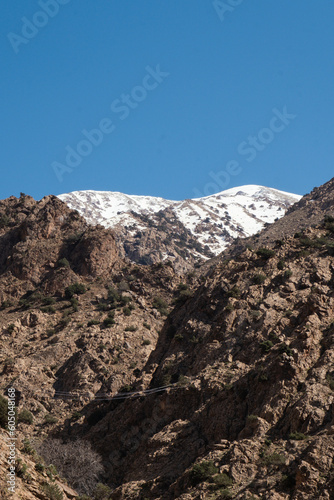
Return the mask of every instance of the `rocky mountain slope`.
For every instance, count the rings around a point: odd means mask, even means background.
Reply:
[[[0,202],[0,368],[1,377],[0,426],[4,423],[7,388],[14,385],[18,398],[18,454],[24,465],[17,478],[17,498],[50,498],[42,492],[45,484],[52,484],[47,466],[36,452],[23,451],[34,449],[31,444],[25,445],[24,438],[34,442],[36,448],[55,429],[71,428],[81,416],[75,411],[81,408],[82,402],[94,399],[96,393],[114,394],[122,390],[126,391],[135,382],[145,384],[142,369],[155,345],[160,330],[173,300],[179,295],[179,280],[171,266],[137,266],[119,257],[112,232],[100,226],[91,227],[85,220],[55,197],[49,196],[38,202],[26,195],[19,199],[12,197]],[[72,498],[70,492],[62,482],[59,486],[65,498]],[[0,488],[5,499],[6,478],[3,474],[0,479]],[[79,391],[79,396],[67,399],[64,392]],[[3,444],[7,438],[6,431],[2,430],[0,440]],[[80,484],[74,484],[80,493]],[[5,467],[4,460],[0,466]]]
[[[212,499],[329,500],[334,497],[334,422],[333,417],[334,391],[334,259],[334,179],[305,197],[281,219],[259,234],[235,244],[205,267],[180,277],[168,262],[151,265],[138,265],[119,255],[111,231],[100,226],[93,227],[54,196],[36,202],[29,197],[11,198],[0,203],[0,268],[1,394],[6,397],[6,387],[14,385],[18,394],[18,448],[27,468],[18,478],[18,498],[54,499],[44,489],[55,481],[64,498],[73,498],[73,489],[95,500],[108,499]],[[93,452],[90,469],[84,469],[94,483],[100,481],[104,486],[87,485],[79,473],[73,478],[73,468],[60,467],[60,477],[49,464],[58,462],[64,447],[83,442],[91,444]],[[51,443],[52,451],[45,452],[45,443]],[[97,481],[91,475],[93,470],[99,470]],[[0,486],[5,487],[2,476]]]
[[[106,227],[113,228],[121,253],[137,263],[148,264],[171,260],[179,271],[190,269],[193,265],[220,253],[237,237],[246,237],[258,232],[267,224],[281,217],[292,204],[299,200],[300,196],[256,185],[250,185],[230,189],[214,195],[196,199],[180,201],[173,201],[147,196],[135,196],[114,192],[78,191],[58,196],[71,208],[77,210],[91,224],[100,224]]]
[[[178,498],[184,500],[192,498],[281,499],[329,499],[334,497],[333,379],[334,375],[334,300],[333,293],[334,217],[328,215],[317,227],[307,229],[297,237],[291,236],[269,248],[248,249],[228,261],[222,259],[192,297],[170,315],[144,370],[149,372],[156,366],[150,387],[176,382],[178,389],[166,390],[165,394],[102,407],[99,421],[92,426],[83,423],[81,430],[94,442],[109,464],[110,486],[117,487],[111,498]]]

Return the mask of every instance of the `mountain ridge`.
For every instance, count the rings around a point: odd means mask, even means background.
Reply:
[[[264,226],[283,216],[290,206],[300,200],[301,196],[267,187],[255,185],[247,185],[229,189],[216,194],[204,197],[177,201],[156,197],[124,194],[117,192],[85,190],[57,196],[72,209],[76,210],[92,225],[100,224],[113,230],[123,255],[140,264],[150,264],[172,259],[176,268],[182,271],[189,268],[195,264],[219,254],[236,238],[250,236],[261,230]]]

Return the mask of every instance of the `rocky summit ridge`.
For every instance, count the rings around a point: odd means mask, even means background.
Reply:
[[[100,224],[113,229],[121,254],[140,264],[149,264],[171,260],[175,268],[182,272],[189,270],[195,265],[218,254],[233,242],[235,238],[253,235],[275,220],[283,216],[288,208],[300,199],[300,196],[273,189],[255,185],[248,185],[226,190],[219,193],[201,198],[173,201],[157,197],[129,195],[117,192],[99,191],[78,191],[58,196],[71,208],[76,210],[91,224]]]
[[[112,230],[92,225],[56,197],[47,197],[38,202],[27,196],[0,201],[0,357],[1,387],[0,410],[0,442],[3,447],[8,436],[2,416],[8,386],[16,387],[18,398],[18,456],[17,499],[150,499],[328,500],[334,497],[334,276],[334,180],[306,195],[280,219],[258,234],[233,243],[227,250],[196,270],[180,275],[169,261],[148,265],[136,264],[119,252]],[[6,498],[6,450],[0,459],[2,497]],[[86,455],[89,462],[77,460]]]

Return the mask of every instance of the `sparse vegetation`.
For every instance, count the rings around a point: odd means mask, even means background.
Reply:
[[[7,326],[7,331],[8,333],[12,333],[14,331],[15,327],[16,326],[12,323]]]
[[[10,224],[10,219],[6,214],[2,214],[1,216],[0,214],[0,229],[6,227],[8,227]]]
[[[259,273],[253,276],[252,280],[254,284],[259,285],[264,283],[267,277],[263,274]]]
[[[108,316],[108,317],[103,320],[103,325],[106,329],[107,328],[114,325],[115,324],[115,320],[111,317]]]
[[[60,268],[69,268],[70,266],[70,265],[69,261],[65,258],[61,258],[57,263],[57,267]]]
[[[58,422],[58,418],[55,416],[49,413],[50,414],[45,415],[44,419],[44,423],[47,424],[54,424]]]
[[[160,297],[154,297],[153,302],[153,307],[159,311],[162,315],[168,315],[168,305],[164,299]]]
[[[88,321],[87,326],[88,327],[96,325],[99,325],[100,324],[100,320],[95,319],[91,319],[93,320]]]
[[[33,416],[31,412],[25,409],[23,409],[18,415],[18,422],[20,423],[24,423],[30,425],[33,423]]]
[[[131,325],[125,328],[126,333],[127,332],[133,332],[137,331],[138,328],[136,326],[132,325]]]
[[[230,297],[236,298],[240,298],[241,294],[241,292],[239,288],[235,286],[232,289],[227,292],[227,296]]]
[[[260,343],[260,346],[263,351],[267,353],[274,345],[272,341],[268,340],[267,340]]]
[[[291,348],[284,342],[279,346],[279,349],[282,354],[285,353],[289,356],[293,356],[293,352]]]
[[[303,440],[307,439],[307,436],[301,432],[297,431],[296,431],[289,434],[289,439],[292,440]]]
[[[255,252],[261,258],[265,260],[267,260],[274,256],[275,256],[276,251],[266,248],[261,248]]]
[[[277,465],[275,466],[284,465],[285,463],[285,457],[282,455],[278,453],[273,453],[271,454],[265,453],[264,452],[262,458],[261,456],[261,461],[263,465],[268,465],[266,466],[273,465]]]
[[[76,294],[83,294],[87,292],[85,285],[77,282],[73,284],[68,286],[65,290],[65,298],[70,299]]]
[[[93,500],[107,500],[111,498],[111,495],[112,491],[107,485],[100,483],[98,483],[93,493]]]
[[[194,465],[191,471],[190,476],[192,485],[196,485],[201,482],[206,481],[219,472],[218,468],[215,466],[212,460],[208,460],[210,461],[203,461],[200,463]]]
[[[284,259],[283,261],[282,259],[278,261],[277,265],[277,269],[282,270],[283,270],[286,264],[285,265]]]
[[[60,489],[58,485],[50,483],[45,482],[42,486],[42,490],[43,492],[49,500],[63,500],[63,494]]]

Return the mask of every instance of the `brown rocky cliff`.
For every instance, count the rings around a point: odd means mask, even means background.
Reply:
[[[91,428],[88,435],[109,463],[109,476],[112,486],[120,485],[111,498],[141,498],[139,491],[145,491],[146,498],[211,498],[215,476],[204,479],[194,486],[192,469],[195,462],[213,461],[219,470],[230,478],[231,485],[220,488],[227,490],[220,498],[313,499],[329,499],[334,497],[333,472],[334,442],[333,438],[334,316],[334,260],[334,218],[328,217],[325,222],[298,235],[276,243],[272,248],[247,250],[228,261],[222,259],[194,295],[176,308],[168,319],[145,369],[146,373],[153,373],[151,388],[174,382],[180,384],[162,394],[118,403],[110,407]]]
[[[21,393],[20,410],[26,407],[33,415],[33,424],[21,424],[20,433],[50,439],[55,435],[70,440],[79,437],[88,439],[103,458],[105,467],[103,481],[109,484],[111,498],[151,499],[232,498],[242,500],[258,498],[274,500],[330,500],[334,495],[333,463],[334,345],[333,341],[334,303],[333,285],[334,213],[326,186],[328,208],[313,226],[295,235],[293,224],[281,240],[273,236],[265,249],[253,239],[253,245],[217,259],[206,275],[201,276],[196,291],[192,275],[180,280],[170,265],[138,266],[116,258],[110,270],[93,277],[89,274],[96,265],[108,270],[108,249],[98,237],[93,243],[90,232],[77,214],[69,211],[70,224],[63,226],[58,240],[57,225],[35,238],[26,221],[26,240],[21,242],[18,230],[33,210],[44,215],[28,197],[29,209],[16,199],[5,200],[5,225],[0,233],[0,241],[12,241],[0,278],[3,297],[0,311],[2,390],[13,380]],[[30,242],[41,264],[36,275],[29,264],[34,255],[31,249],[25,262],[19,245]],[[64,292],[67,286],[77,282],[86,288],[69,299]],[[77,399],[52,399],[55,390],[78,394]],[[128,399],[99,400],[98,394],[130,394]],[[26,278],[22,279],[12,262],[21,262]],[[150,390],[154,392],[131,396],[136,390]],[[68,266],[58,266],[59,258],[67,258]],[[55,423],[47,423],[50,415],[59,420]],[[46,248],[53,265],[48,266]]]
[[[76,212],[71,210],[55,196],[47,196],[37,203],[30,196],[24,196],[19,199],[13,197],[0,202],[0,275],[16,285],[19,291],[42,285],[53,280],[57,271],[57,263],[62,259],[67,259],[72,270],[80,276],[100,276],[110,272],[117,261],[118,255],[113,235],[111,231],[99,226],[92,228]]]

